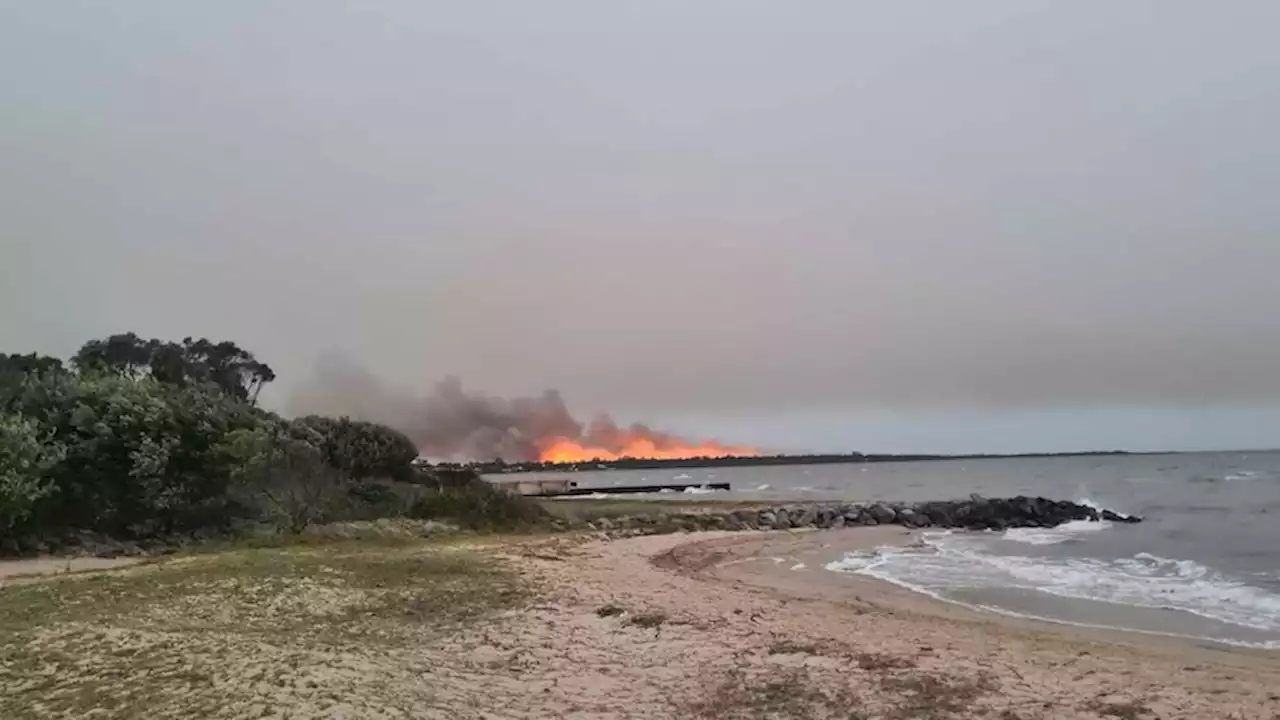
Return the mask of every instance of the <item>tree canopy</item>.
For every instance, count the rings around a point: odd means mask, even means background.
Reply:
[[[181,343],[167,342],[155,339],[145,340],[133,333],[124,333],[85,343],[72,359],[72,364],[81,372],[110,372],[133,378],[148,375],[158,381],[179,386],[210,384],[234,398],[253,403],[264,385],[275,379],[275,373],[269,366],[257,360],[253,354],[228,341],[214,342],[204,338],[194,340],[190,337],[184,338]]]

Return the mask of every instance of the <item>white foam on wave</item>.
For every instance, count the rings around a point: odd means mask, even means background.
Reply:
[[[983,551],[980,540],[974,536],[926,534],[922,546],[903,548],[881,548],[873,552],[851,553],[825,567],[829,570],[871,576],[952,603],[946,592],[959,589],[1018,588],[1066,598],[1109,602],[1133,607],[1179,610],[1216,621],[1261,631],[1280,632],[1280,595],[1234,580],[1194,561],[1165,558],[1146,553],[1113,560],[1090,558],[1038,558],[994,555]],[[1001,608],[983,608],[1003,612]]]
[[[708,494],[716,492],[716,490],[702,486],[692,486],[684,489],[683,492],[687,494]]]
[[[1106,529],[1110,527],[1111,523],[1107,521],[1077,520],[1064,523],[1052,528],[1013,528],[1005,531],[1002,536],[1005,540],[1033,545],[1053,545],[1071,541],[1078,539],[1081,535]]]
[[[758,491],[761,491],[766,490],[770,488],[770,485],[766,483],[767,484],[762,484],[758,485],[755,489]]]
[[[1224,475],[1222,479],[1225,481],[1231,481],[1252,480],[1258,478],[1263,474],[1257,471],[1239,470]]]
[[[672,479],[677,481],[682,480],[687,480],[693,477],[689,474],[685,473],[676,474]]]
[[[1082,496],[1075,501],[1077,504],[1086,506],[1101,513],[1104,510],[1109,510],[1118,516],[1124,518],[1132,517],[1132,515],[1119,511],[1112,507],[1105,507],[1086,496]]]

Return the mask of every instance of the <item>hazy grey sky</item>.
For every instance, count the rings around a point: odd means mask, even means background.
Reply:
[[[557,386],[574,407],[718,434],[781,437],[787,447],[894,449],[1142,444],[1280,444],[1280,6],[1276,1],[692,2],[357,2],[0,0],[0,348],[68,354],[85,339],[127,329],[162,338],[200,335],[237,340],[278,369],[277,402],[326,354],[343,354],[392,382],[422,388],[450,372],[491,393],[531,393]]]

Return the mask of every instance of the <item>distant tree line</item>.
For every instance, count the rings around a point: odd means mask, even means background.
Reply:
[[[429,468],[416,467],[417,449],[407,436],[389,427],[350,419],[312,416],[288,420],[255,405],[260,389],[277,377],[270,367],[234,343],[189,338],[170,343],[127,333],[87,342],[68,362],[36,354],[0,354],[0,552],[21,550],[40,539],[85,530],[127,538],[158,537],[201,531],[227,531],[242,523],[270,523],[291,530],[332,519],[414,512],[429,516],[435,497],[397,495],[394,488],[408,481],[440,493],[444,487]]]

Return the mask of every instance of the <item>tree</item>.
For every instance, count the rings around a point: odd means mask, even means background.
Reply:
[[[234,462],[221,445],[234,430],[256,427],[272,419],[268,414],[204,386],[176,387],[145,377],[135,379],[115,374],[61,375],[29,379],[13,399],[11,411],[36,422],[44,437],[56,437],[66,450],[47,472],[58,490],[39,504],[37,516],[45,527],[75,527],[122,534],[155,534],[225,523],[233,509],[227,494]]]
[[[353,479],[386,478],[405,480],[413,475],[413,464],[418,456],[418,449],[405,434],[386,426],[347,418],[332,418],[312,415],[297,419],[293,423],[318,434],[323,439],[319,446],[329,465],[342,471]]]
[[[30,353],[26,355],[12,354],[6,355],[0,354],[0,413],[9,406],[11,400],[20,390],[22,385],[29,377],[33,377],[65,372],[62,361],[57,358]]]
[[[133,332],[109,336],[107,339],[87,341],[72,358],[72,364],[80,373],[93,372],[112,372],[132,377],[136,377],[150,369],[153,352],[157,341],[144,341]]]
[[[232,492],[243,499],[245,505],[265,509],[265,517],[285,526],[292,532],[299,532],[308,525],[325,520],[329,512],[351,488],[340,471],[326,463],[322,451],[313,443],[321,440],[320,436],[301,432],[289,422],[235,431],[228,435],[224,448],[234,460],[233,480],[235,484]]]
[[[28,520],[39,503],[55,491],[56,485],[49,472],[64,456],[66,448],[42,436],[38,423],[18,415],[0,414],[0,537],[11,534]]]
[[[197,384],[211,384],[226,394],[239,400],[255,403],[262,387],[276,378],[275,373],[268,365],[257,360],[251,353],[228,341],[216,342],[203,338],[196,340],[188,336],[181,343],[165,342],[156,339],[144,340],[133,333],[125,333],[87,342],[72,359],[73,364],[80,372],[113,373],[132,378],[148,375],[159,382],[182,387]]]

